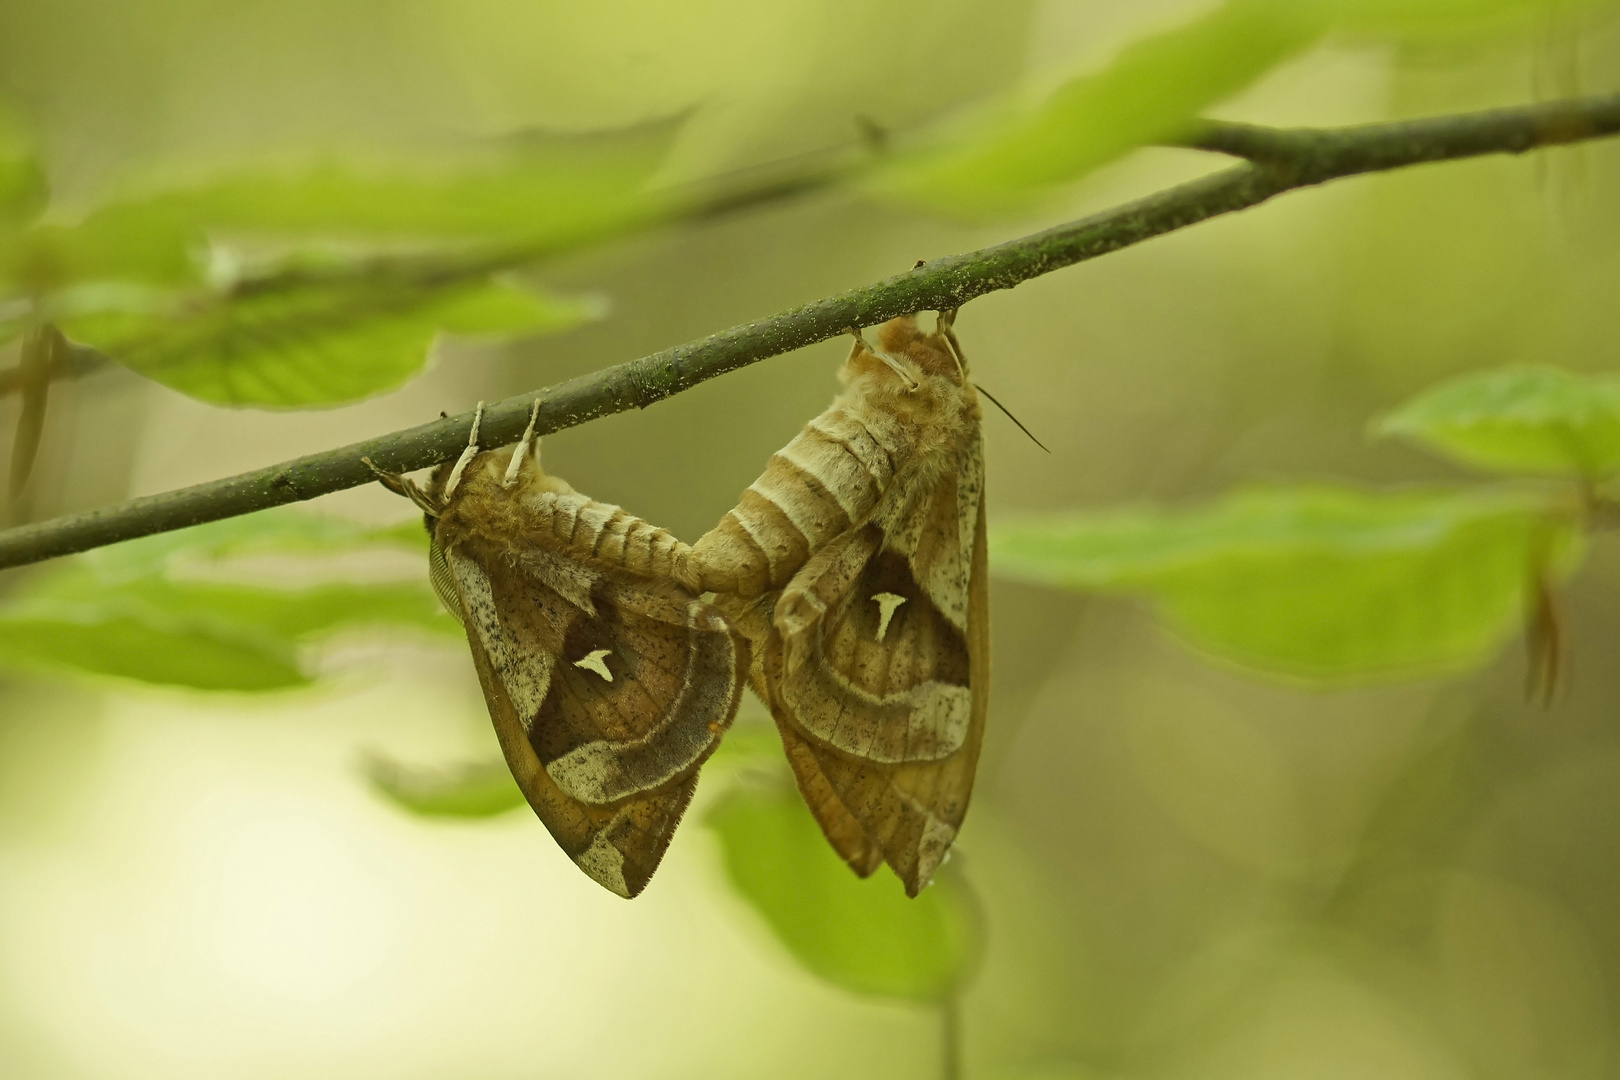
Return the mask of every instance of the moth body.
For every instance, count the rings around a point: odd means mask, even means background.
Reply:
[[[979,406],[951,328],[954,313],[942,313],[937,328],[926,332],[909,316],[879,326],[876,346],[859,339],[839,372],[844,391],[777,454],[717,527],[691,547],[685,581],[712,592],[753,644],[752,684],[772,710],[802,793],[835,847],[863,877],[888,860],[913,896],[928,883],[965,815],[983,729],[988,687],[988,608],[985,587],[983,472]]]

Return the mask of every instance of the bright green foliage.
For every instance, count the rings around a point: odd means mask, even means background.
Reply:
[[[172,296],[126,292],[109,294],[104,310],[59,320],[68,336],[103,350],[141,374],[192,397],[223,405],[296,408],[343,404],[396,387],[418,372],[427,361],[430,344],[440,331],[465,334],[556,332],[579,324],[593,313],[590,303],[539,294],[481,277],[441,286],[380,274],[324,283],[310,282],[236,295],[200,294]]]
[[[1208,652],[1275,674],[1331,683],[1459,670],[1484,661],[1521,624],[1528,587],[1542,573],[1558,578],[1573,570],[1579,548],[1573,515],[1557,508],[1546,496],[1512,491],[1413,491],[1378,493],[1335,486],[1243,490],[1191,511],[1135,510],[1020,520],[991,530],[991,563],[998,575],[1067,588],[1147,595],[1185,636]]]
[[[885,871],[867,880],[858,879],[830,847],[794,789],[785,783],[739,785],[712,808],[705,823],[719,835],[729,879],[797,960],[816,975],[852,992],[906,1000],[938,1003],[961,984],[976,950],[976,929],[969,900],[946,872],[915,900],[908,899],[896,879]]]
[[[125,679],[205,690],[263,691],[307,684],[312,679],[299,664],[299,648],[350,627],[389,625],[459,635],[461,629],[442,612],[425,581],[356,584],[340,583],[284,588],[202,578],[195,572],[227,554],[337,553],[361,546],[419,544],[414,530],[379,529],[285,512],[273,512],[117,546],[51,567],[14,593],[0,607],[0,665]]]
[[[495,816],[525,804],[525,799],[504,760],[499,759],[438,769],[410,768],[378,755],[367,762],[366,772],[373,789],[390,801],[414,814],[429,817],[481,818]]]
[[[1445,383],[1407,403],[1374,424],[1376,434],[1405,436],[1467,465],[1500,472],[1601,477],[1620,469],[1620,376],[1584,376],[1551,367],[1505,369],[1467,376]]]

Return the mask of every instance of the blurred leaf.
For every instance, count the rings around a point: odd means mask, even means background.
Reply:
[[[332,159],[311,163],[263,164],[195,182],[170,182],[167,190],[126,204],[171,212],[206,229],[329,237],[491,238],[512,246],[548,248],[592,239],[656,217],[666,206],[665,197],[648,186],[680,128],[679,122],[662,121],[626,129],[578,134],[533,133],[438,160]]]
[[[1307,680],[1339,682],[1370,678],[1414,677],[1469,667],[1484,661],[1522,622],[1528,593],[1542,574],[1557,580],[1573,570],[1581,549],[1572,516],[1537,494],[1512,491],[1411,491],[1380,493],[1316,486],[1240,491],[1204,508],[1184,511],[1128,510],[1007,522],[991,532],[992,565],[999,575],[1065,588],[1144,594],[1154,599],[1167,619],[1193,642],[1214,654],[1266,671]]]
[[[1140,146],[1176,136],[1195,116],[1244,90],[1281,63],[1309,49],[1334,29],[1381,39],[1430,38],[1522,29],[1529,20],[1568,13],[1561,0],[1230,0],[1184,25],[1128,43],[1102,70],[1072,78],[1038,100],[1004,100],[965,117],[933,143],[902,156],[868,181],[876,192],[944,212],[980,214],[1019,209]],[[1615,0],[1584,0],[1586,4],[1612,6]]]
[[[304,685],[312,680],[299,668],[291,642],[233,635],[217,625],[194,625],[112,599],[101,605],[10,605],[0,608],[0,664],[12,667],[63,671],[136,680],[152,684],[209,690],[264,691]]]
[[[261,554],[332,555],[377,546],[396,546],[426,554],[428,537],[418,517],[383,526],[312,513],[295,507],[279,507],[123,542],[97,549],[83,556],[104,580],[119,581],[165,573],[172,564],[189,560],[218,560],[230,556]]]
[[[1008,103],[968,121],[950,145],[916,154],[879,173],[872,183],[882,192],[944,210],[980,212],[1014,208],[1047,192],[1053,184],[1073,180],[1143,144],[1172,135],[1206,108],[1244,88],[1282,60],[1313,44],[1326,27],[1315,5],[1261,0],[1233,0],[1192,22],[1130,44],[1103,70],[1067,82],[1036,105]]]
[[[292,589],[216,583],[151,579],[127,584],[126,595],[167,614],[234,623],[255,628],[292,641],[307,642],[349,627],[373,625],[409,626],[460,638],[463,628],[445,612],[435,596],[418,582],[331,584]]]
[[[542,295],[486,278],[438,283],[380,274],[334,282],[315,281],[236,295],[138,296],[123,310],[110,309],[58,320],[67,335],[100,349],[141,374],[192,397],[219,404],[293,408],[343,404],[397,387],[423,368],[438,332],[469,334],[556,332],[580,324],[597,310],[591,302]]]
[[[392,802],[415,814],[432,817],[478,818],[495,816],[526,804],[525,798],[515,782],[505,761],[500,759],[437,769],[409,768],[382,756],[372,756],[366,762],[366,774],[374,790]]]
[[[975,929],[968,900],[946,873],[915,900],[908,899],[895,878],[885,873],[864,881],[856,877],[830,847],[794,789],[783,783],[766,788],[750,784],[737,786],[711,809],[705,821],[720,837],[725,865],[732,884],[765,920],[782,944],[812,973],[852,992],[914,1001],[939,1002],[959,986],[975,949]]]
[[[461,628],[441,610],[425,579],[364,584],[338,583],[289,588],[176,576],[176,572],[225,555],[261,552],[333,554],[412,542],[408,533],[282,511],[112,547],[56,565],[30,579],[0,605],[0,664],[116,677],[205,690],[261,691],[308,684],[311,679],[298,664],[299,648],[343,629],[371,626],[400,626],[459,636]]]
[[[1411,40],[1507,33],[1536,27],[1550,19],[1574,17],[1580,9],[1613,6],[1613,0],[1321,0],[1337,27],[1345,31]],[[1279,3],[1288,3],[1294,0],[1274,0]]]
[[[45,293],[90,283],[125,282],[170,289],[201,282],[207,237],[224,231],[307,240],[408,238],[499,241],[504,249],[519,248],[528,256],[597,239],[658,219],[672,207],[669,196],[647,186],[679,126],[663,121],[621,131],[527,137],[433,161],[333,159],[313,164],[257,164],[214,177],[149,177],[96,208],[75,224],[56,222],[37,226],[0,248],[0,292]]]
[[[770,717],[750,717],[740,714],[709,761],[708,768],[735,766],[744,768],[765,762],[773,765],[781,761],[783,752],[780,738]],[[758,700],[751,695],[744,695],[742,710],[747,712]]]
[[[121,281],[171,287],[197,283],[203,275],[198,256],[204,248],[204,235],[192,224],[166,207],[137,207],[115,206],[93,213],[76,225],[38,224],[0,246],[0,293],[47,294],[79,283]]]
[[[46,207],[49,195],[47,180],[32,134],[23,118],[4,101],[0,101],[0,243],[5,243],[8,235],[32,222]]]
[[[1485,469],[1513,473],[1536,473],[1600,477],[1620,469],[1620,376],[1583,376],[1552,367],[1506,369],[1465,376],[1445,383],[1403,405],[1374,425],[1375,434],[1404,436],[1463,463]]]

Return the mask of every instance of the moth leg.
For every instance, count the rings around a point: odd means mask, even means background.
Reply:
[[[846,329],[856,338],[858,348],[864,348],[891,368],[903,381],[908,392],[917,390],[918,382],[899,359],[885,351],[870,344],[864,337],[858,328],[852,326]]]
[[[478,440],[480,426],[485,405],[481,400],[477,405],[467,447],[463,451],[453,468],[443,490],[443,497],[447,500],[458,484],[465,468],[479,451]]]
[[[936,332],[944,337],[957,364],[960,373],[965,379],[967,372],[967,362],[959,341],[954,332],[954,322],[960,308],[952,308],[939,311]]]
[[[512,488],[517,483],[523,462],[529,452],[532,443],[536,465],[539,465],[539,442],[535,435],[542,399],[538,398],[533,402],[528,424],[513,454],[502,480],[502,488]]]
[[[382,484],[391,491],[408,499],[430,517],[439,517],[443,507],[436,502],[411,479],[401,474],[389,472],[375,465],[369,457],[362,457],[361,461],[374,473]]]

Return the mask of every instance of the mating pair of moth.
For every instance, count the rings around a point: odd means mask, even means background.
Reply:
[[[467,450],[453,466],[436,469],[426,491],[391,473],[382,479],[424,509],[431,537],[431,578],[441,597],[462,622],[506,761],[533,809],[566,853],[596,882],[624,897],[645,888],[694,792],[698,772],[735,717],[745,680],[769,706],[802,794],[831,844],[861,877],[887,861],[913,897],[930,881],[964,820],[981,743],[988,695],[988,617],[980,411],[948,310],[926,332],[911,315],[878,326],[875,346],[860,335],[839,373],[843,393],[779,452],[717,527],[691,546],[619,508],[591,500],[541,469],[533,421],[515,448],[479,451],[476,420]]]

